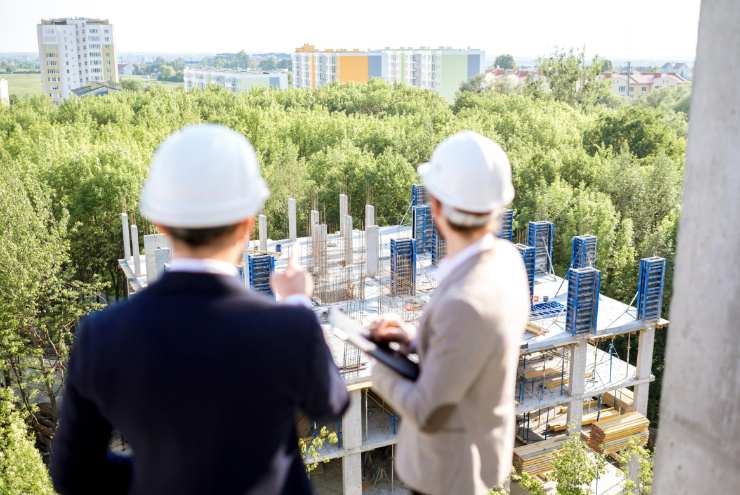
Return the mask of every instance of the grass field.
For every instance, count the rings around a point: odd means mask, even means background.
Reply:
[[[41,74],[37,73],[35,74],[0,74],[0,78],[8,80],[9,92],[10,95],[15,95],[20,97],[27,96],[44,95],[41,82]],[[120,80],[134,80],[139,81],[146,86],[155,85],[160,85],[173,88],[183,88],[183,83],[159,81],[147,79],[142,76],[123,76]]]
[[[10,95],[23,96],[27,96],[42,95],[43,93],[41,82],[41,74],[38,73],[34,74],[0,74],[0,78],[8,80],[9,92]]]
[[[134,75],[127,76],[120,76],[121,81],[128,80],[134,80],[140,82],[146,86],[157,85],[161,85],[166,87],[179,88],[183,88],[183,83],[179,82],[159,81],[155,79],[148,79],[144,76]]]

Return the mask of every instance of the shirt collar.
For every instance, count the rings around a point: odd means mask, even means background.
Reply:
[[[222,260],[191,258],[175,258],[167,264],[167,272],[178,272],[205,273],[221,275],[234,276],[238,276],[238,271],[235,265]]]
[[[436,281],[440,282],[463,264],[467,260],[483,251],[490,249],[495,242],[493,234],[489,233],[474,243],[468,246],[452,257],[445,257],[439,262],[438,266],[433,275]]]

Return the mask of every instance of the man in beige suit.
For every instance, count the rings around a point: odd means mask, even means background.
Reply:
[[[417,382],[408,381],[380,364],[373,366],[373,387],[403,417],[398,441],[397,466],[399,477],[417,493],[432,495],[487,494],[489,489],[500,485],[510,473],[514,435],[514,388],[521,336],[528,318],[529,302],[526,274],[520,254],[511,243],[493,236],[501,210],[514,198],[510,166],[505,154],[496,143],[474,132],[461,132],[442,142],[436,149],[429,162],[418,168],[431,200],[432,214],[440,235],[447,240],[447,253],[435,275],[439,283],[419,322],[418,331],[394,319],[379,320],[370,328],[376,339],[396,342],[419,355],[421,372]]]

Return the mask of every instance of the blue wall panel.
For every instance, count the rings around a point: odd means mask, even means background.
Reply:
[[[476,76],[480,73],[481,67],[481,56],[477,54],[469,54],[467,64],[467,74],[468,80]]]
[[[368,78],[378,78],[382,77],[382,55],[368,55]]]

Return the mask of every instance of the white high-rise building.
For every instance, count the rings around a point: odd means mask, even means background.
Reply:
[[[8,81],[5,79],[0,79],[0,105],[9,105],[9,94]]]
[[[108,20],[81,18],[61,18],[41,21],[37,26],[40,66],[44,92],[56,102],[60,102],[70,96],[73,90],[92,82],[119,82],[113,40],[113,27]]]

